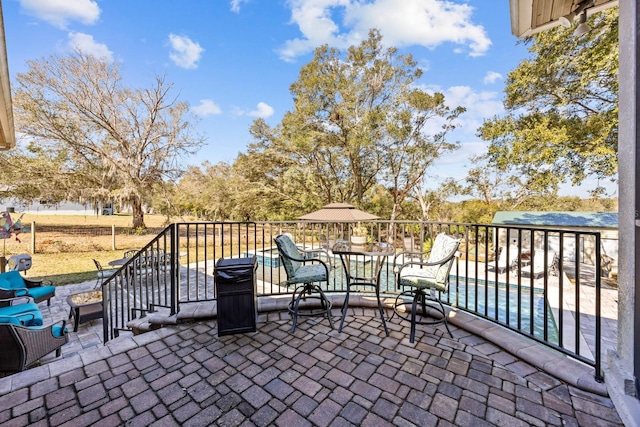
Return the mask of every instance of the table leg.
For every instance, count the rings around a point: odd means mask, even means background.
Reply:
[[[74,332],[77,332],[79,326],[79,322],[80,316],[79,314],[80,308],[78,307],[74,309]]]
[[[339,326],[338,331],[340,334],[342,332],[342,328],[346,317],[346,312],[347,312],[350,293],[350,285],[348,282],[348,278],[347,280],[347,288],[344,302],[342,308],[342,312],[341,321]]]
[[[384,316],[384,313],[380,297],[379,282],[379,280],[377,284],[376,282],[376,295],[378,303],[378,308],[385,332],[388,338],[389,334],[388,330]]]

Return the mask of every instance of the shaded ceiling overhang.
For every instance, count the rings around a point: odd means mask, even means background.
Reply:
[[[2,6],[0,2],[0,150],[7,150],[15,147],[16,142],[13,115],[10,82],[7,55],[6,41],[5,37],[4,24],[2,13]]]
[[[510,13],[512,34],[517,37],[522,38],[527,37],[539,32],[547,30],[556,26],[560,25],[559,18],[575,10],[581,2],[581,0],[510,0]],[[587,9],[587,17],[608,8],[618,6],[618,0],[595,0],[594,5]]]

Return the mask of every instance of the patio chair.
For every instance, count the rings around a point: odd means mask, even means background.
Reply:
[[[19,271],[11,271],[0,274],[0,289],[10,292],[13,292],[13,297],[29,296],[37,303],[47,300],[47,305],[50,305],[50,300],[55,294],[55,287],[49,284],[45,284],[45,281],[41,280],[31,280],[22,276]]]
[[[95,289],[97,289],[101,287],[104,280],[110,277],[113,273],[117,271],[116,269],[110,269],[104,270],[100,262],[95,259],[93,259],[94,264],[97,270],[97,279],[95,287]]]
[[[0,291],[0,323],[12,321],[27,326],[39,326],[43,325],[43,317],[37,305],[31,297],[14,297],[6,298],[8,294]]]
[[[531,266],[523,267],[522,272],[523,275],[532,275],[534,279],[542,278],[548,270],[549,277],[550,275],[557,276],[557,267],[558,259],[555,251],[546,251],[547,260],[545,264],[545,250],[535,250],[534,252]]]
[[[508,249],[503,246],[499,248],[497,260],[495,266],[491,264],[488,266],[496,269],[500,274],[507,272],[512,269],[516,268],[518,263],[519,251],[517,245],[509,245]]]
[[[396,269],[396,282],[398,287],[403,289],[409,286],[409,290],[401,292],[396,299],[393,312],[411,323],[410,336],[410,342],[414,343],[416,323],[429,325],[443,323],[452,338],[452,334],[447,323],[447,317],[440,296],[447,293],[450,279],[450,272],[459,247],[460,241],[441,232],[436,238],[430,251],[422,252],[399,252],[394,259],[394,265],[400,264]],[[420,305],[423,317],[427,315],[426,305],[428,304],[442,316],[431,320],[417,320],[417,306]],[[404,307],[409,303],[404,298],[411,297],[411,313],[407,315],[399,312],[398,307]]]
[[[128,250],[124,252],[124,258],[133,259],[133,262],[128,266],[127,275],[129,277],[141,277],[153,271],[154,263],[158,258],[155,250],[151,249],[151,250],[142,252],[138,250]]]
[[[68,342],[68,333],[64,320],[59,324],[54,324],[46,326],[22,326],[19,321],[0,317],[0,346],[2,350],[0,354],[0,372],[20,372],[36,364],[41,358],[54,351],[56,352],[56,358],[61,356],[61,347]]]
[[[292,299],[289,303],[288,309],[293,318],[291,333],[295,331],[299,316],[327,316],[330,325],[333,330],[331,311],[332,305],[317,282],[326,282],[328,287],[329,269],[328,264],[317,258],[307,258],[296,245],[290,235],[283,234],[274,238],[283,265],[287,276],[286,285],[298,285],[293,292]],[[320,301],[320,310],[315,306],[306,303],[302,308],[300,303],[309,299]]]
[[[294,238],[292,234],[287,232],[281,234],[288,236],[294,243],[297,249],[302,256],[307,259],[314,258],[323,258],[324,262],[326,262],[330,271],[338,266],[334,265],[332,261],[335,257],[332,251],[332,247],[329,244],[325,236],[319,238],[320,246],[312,248],[305,249],[303,245],[296,243]]]

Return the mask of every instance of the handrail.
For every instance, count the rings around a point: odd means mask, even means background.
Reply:
[[[601,268],[600,263],[602,239],[599,232],[503,225],[442,222],[378,221],[366,223],[370,240],[388,242],[400,250],[428,250],[437,233],[444,232],[461,239],[459,253],[451,273],[451,286],[442,299],[447,304],[503,326],[594,367],[597,379],[602,381],[601,364]],[[292,293],[286,286],[286,275],[280,265],[273,237],[286,232],[293,234],[295,241],[305,249],[323,248],[328,242],[346,238],[352,224],[344,223],[272,221],[268,222],[200,222],[178,223],[169,225],[103,284],[105,318],[104,341],[112,339],[122,331],[132,330],[127,324],[132,320],[163,308],[171,315],[178,313],[182,304],[215,300],[214,266],[216,259],[258,256],[257,276],[261,284],[259,298]],[[334,261],[326,292],[345,292],[344,272]],[[389,295],[396,295],[392,262],[381,272],[385,285],[380,291]],[[515,255],[516,261],[505,274],[499,270],[497,253],[499,247],[504,247],[508,258]],[[595,331],[583,335],[583,316],[594,316]],[[593,296],[593,303],[586,305],[584,296]],[[365,272],[370,266],[365,263],[356,267]],[[557,267],[550,263],[557,258]],[[596,337],[585,339],[593,333]]]

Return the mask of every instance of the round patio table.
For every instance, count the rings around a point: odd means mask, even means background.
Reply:
[[[352,243],[348,241],[340,241],[333,245],[332,250],[334,254],[339,255],[344,269],[347,282],[345,300],[342,307],[342,316],[338,331],[341,332],[346,315],[351,289],[353,287],[365,287],[374,288],[377,300],[378,309],[386,335],[389,336],[381,301],[380,296],[380,274],[387,257],[395,255],[395,247],[387,243],[367,243],[360,245]],[[374,267],[367,270],[372,274],[365,277],[367,269],[363,268],[363,275],[359,275],[357,266],[358,262],[364,263],[368,261],[375,261]],[[355,267],[352,271],[352,262],[355,262]]]
[[[111,266],[118,267],[123,265],[127,263],[131,258],[125,257],[123,258],[117,259],[109,261],[108,264]]]

